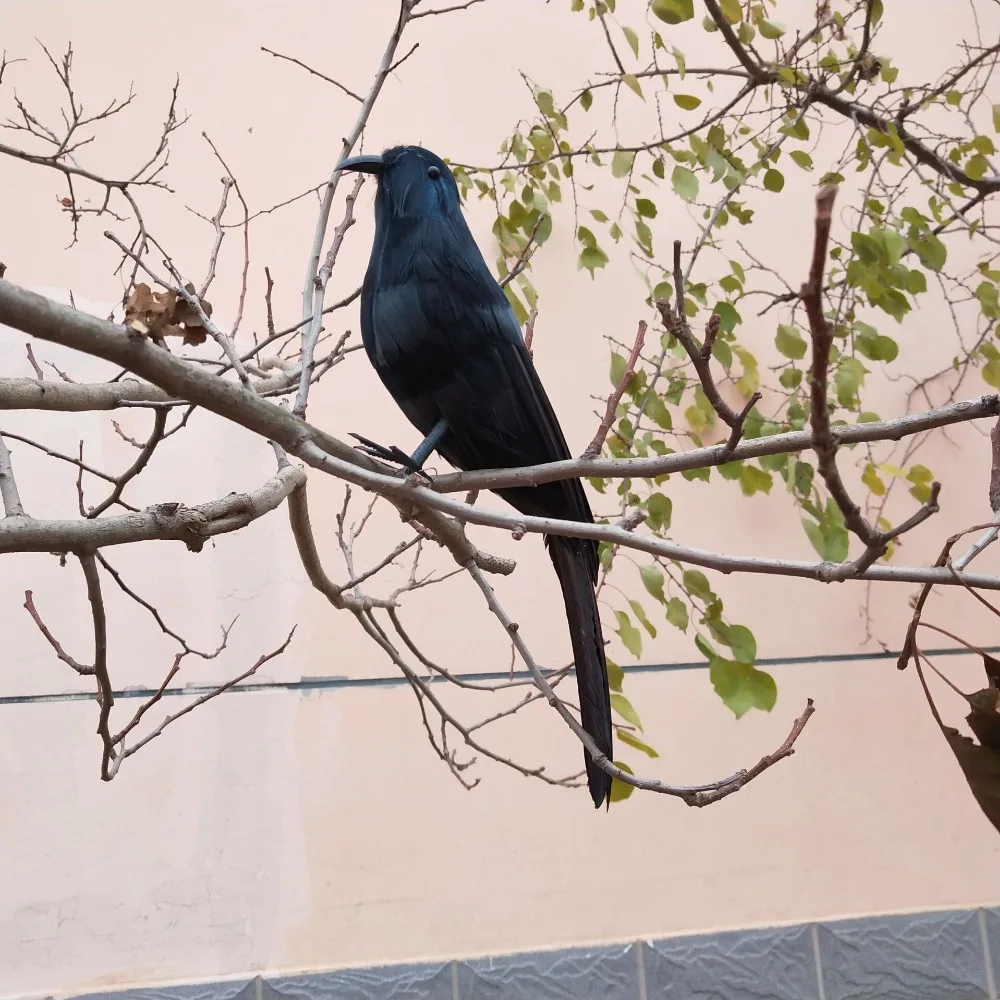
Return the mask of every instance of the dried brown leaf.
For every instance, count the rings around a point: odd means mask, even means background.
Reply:
[[[195,346],[202,344],[208,338],[197,314],[184,299],[171,290],[153,291],[146,283],[136,283],[126,300],[125,324],[131,328],[160,338],[181,337],[185,344]],[[202,306],[206,315],[211,315],[212,308],[210,303],[203,301]],[[192,294],[196,293],[192,284],[185,287]]]
[[[960,766],[972,793],[983,812],[999,833],[1000,831],[1000,754],[989,748],[978,744],[951,727],[941,726],[942,731]]]

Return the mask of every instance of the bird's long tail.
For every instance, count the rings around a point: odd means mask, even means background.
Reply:
[[[612,722],[607,670],[602,631],[595,591],[590,574],[586,541],[566,537],[548,536],[548,550],[561,585],[571,637],[578,685],[582,725],[608,759],[612,759]],[[584,753],[589,790],[597,808],[609,801],[612,779],[598,767],[585,748]]]

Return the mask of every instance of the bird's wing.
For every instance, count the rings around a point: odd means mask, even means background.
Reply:
[[[571,457],[562,430],[526,349],[513,312],[498,288],[499,298],[463,295],[461,284],[422,281],[381,289],[372,301],[373,362],[396,401],[405,407],[407,401],[426,411],[431,427],[443,415],[451,430],[448,459],[459,468],[494,468],[553,461]]]

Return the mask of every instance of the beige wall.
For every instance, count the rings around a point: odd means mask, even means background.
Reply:
[[[808,695],[818,706],[797,754],[741,794],[702,812],[646,794],[606,814],[593,812],[585,793],[554,790],[482,761],[478,789],[465,793],[427,747],[413,698],[404,688],[231,695],[190,716],[101,784],[92,702],[0,706],[0,993],[6,994],[507,950],[866,912],[1000,901],[1000,843],[973,803],[925,708],[915,678],[881,662],[779,667],[776,711],[734,723],[701,670],[629,679],[628,690],[661,757],[643,769],[672,781],[707,781],[747,765],[779,743]],[[362,90],[376,65],[394,3],[84,3],[37,1],[0,8],[0,45],[32,62],[9,71],[24,98],[53,101],[33,38],[59,50],[72,39],[82,95],[92,107],[136,83],[136,114],[116,122],[95,162],[109,170],[146,150],[176,71],[193,121],[177,136],[170,174],[179,194],[147,201],[151,228],[197,278],[212,234],[178,204],[214,211],[220,172],[199,132],[209,132],[257,208],[323,179],[355,110],[347,98],[260,53],[261,44],[297,55]],[[426,18],[412,31],[421,48],[386,89],[370,130],[369,147],[418,140],[458,160],[489,162],[505,127],[527,111],[517,69],[560,88],[578,82],[585,60],[602,58],[600,38],[561,3],[495,0],[453,18]],[[189,683],[217,681],[241,670],[298,622],[298,638],[265,677],[390,676],[393,667],[307,587],[280,512],[194,555],[168,544],[108,556],[192,638],[208,646],[221,623],[242,616],[223,662],[189,662],[182,677]],[[606,334],[629,337],[641,313],[637,279],[622,265],[592,283],[577,273],[564,235],[538,256],[536,283],[544,295],[535,358],[577,451],[593,435],[592,396],[606,391]],[[80,246],[66,251],[67,224],[54,205],[60,177],[0,160],[0,254],[13,280],[104,313],[118,295],[112,249],[90,219]],[[71,650],[88,650],[88,612],[78,571],[45,556],[5,557],[0,582],[3,694],[86,689],[57,663],[20,606],[29,587]],[[861,586],[734,578],[719,583],[733,617],[753,624],[762,656],[856,652],[864,638]],[[259,483],[271,472],[270,452],[251,437],[199,413],[188,435],[174,437],[134,489],[134,502],[199,501]],[[782,500],[741,502],[734,492],[674,482],[675,537],[696,546],[811,558],[804,535],[778,522]],[[481,603],[460,580],[407,600],[403,615],[436,658],[458,670],[505,669],[508,652]],[[909,563],[929,559],[947,533],[987,514],[985,439],[965,427],[924,455],[945,482],[944,511],[904,547]],[[293,317],[315,210],[309,201],[260,221],[253,248],[253,283],[245,329],[263,327],[262,266],[271,266],[280,316]],[[488,543],[519,558],[519,574],[497,588],[543,662],[566,658],[556,587],[537,538]],[[332,430],[407,442],[413,435],[358,354],[315,397],[313,419]],[[158,683],[171,650],[130,605],[109,594],[116,686]],[[95,465],[132,460],[101,416],[4,414],[4,428],[28,430],[65,451],[85,436]],[[578,767],[580,749],[551,712],[541,706],[497,731],[497,743],[555,771]],[[809,242],[810,190],[803,181],[754,234],[772,265],[796,275]],[[911,0],[886,32],[904,72],[943,65],[939,3]],[[73,474],[14,448],[24,502],[33,515],[74,516]],[[926,310],[907,321],[902,339],[910,368],[932,371],[952,353],[939,316]],[[366,188],[331,295],[353,289],[367,259],[372,191]],[[907,616],[908,586],[887,586],[873,597],[876,635],[897,645]],[[341,495],[332,483],[316,482],[312,501],[320,539],[334,567],[333,513]],[[694,658],[689,638],[667,629],[644,652],[647,663]],[[231,315],[239,265],[231,246],[212,297],[219,315]],[[953,594],[939,597],[940,614],[991,642],[991,634]],[[29,375],[20,336],[0,335],[0,372]],[[37,353],[82,377],[99,377],[102,367],[41,345]],[[694,231],[678,204],[660,218],[659,242]],[[359,556],[362,563],[384,551],[394,527],[388,516]],[[903,388],[887,385],[879,402],[886,414],[900,409]],[[980,683],[974,663],[951,669],[967,690]],[[461,710],[484,715],[492,701],[450,697]],[[485,246],[490,216],[475,209],[472,221]],[[147,418],[126,412],[122,424],[140,434]],[[962,703],[942,693],[942,704],[957,720]],[[753,335],[767,341],[774,328],[760,323]],[[997,569],[992,551],[979,568]]]

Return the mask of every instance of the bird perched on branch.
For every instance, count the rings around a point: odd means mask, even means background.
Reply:
[[[375,238],[361,297],[361,324],[364,347],[375,370],[402,412],[426,438],[411,456],[359,437],[368,452],[417,472],[434,449],[458,470],[513,468],[569,459],[571,455],[556,416],[527,351],[519,324],[503,291],[491,273],[463,217],[457,185],[447,165],[436,155],[418,146],[396,146],[379,155],[362,155],[343,161],[338,169],[367,172],[377,178]],[[609,760],[612,754],[612,721],[603,636],[595,592],[599,563],[596,541],[546,535],[546,545],[562,589],[577,674],[582,726]],[[499,489],[499,495],[523,514],[593,523],[592,513],[580,480],[572,479],[535,486]],[[611,779],[584,751],[589,790],[596,806],[610,802]]]

